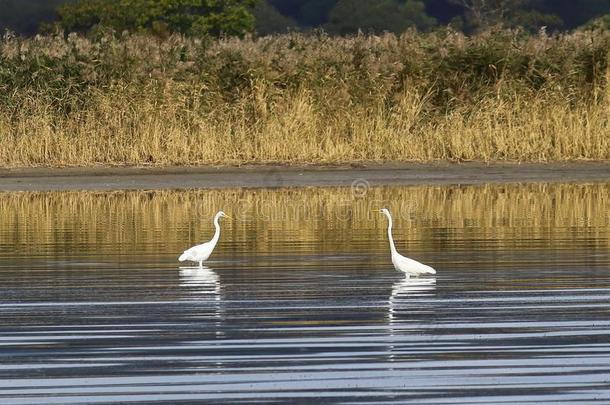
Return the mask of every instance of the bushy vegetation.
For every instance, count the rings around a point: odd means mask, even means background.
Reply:
[[[218,14],[218,10],[229,11],[219,20],[218,15],[211,20],[215,29],[203,32],[233,32],[234,30],[217,30],[220,22],[228,24],[240,33],[252,23],[250,12],[256,17],[255,31],[262,35],[284,32],[288,29],[306,31],[319,27],[332,34],[356,33],[359,29],[366,33],[381,33],[385,31],[401,33],[408,27],[416,27],[421,30],[450,24],[455,29],[468,33],[473,33],[498,24],[508,28],[522,27],[534,33],[545,25],[550,33],[556,30],[572,30],[606,14],[610,14],[610,0],[378,0],[374,1],[354,0],[255,0],[255,9],[249,9],[250,1],[222,0],[209,1],[187,0],[0,0],[0,32],[7,28],[22,34],[33,35],[41,24],[48,28],[51,21],[56,20],[56,10],[59,5],[67,5],[68,12],[59,20],[63,26],[69,29],[83,29],[100,22],[119,28],[136,29],[166,28],[181,32],[189,32],[194,20],[206,19],[206,24],[197,23],[195,33],[201,33],[201,26],[207,28],[211,13]]]
[[[77,31],[86,32],[97,27],[109,28],[118,32],[140,30],[149,30],[159,34],[174,32],[186,33],[198,36],[241,35],[254,30],[254,18],[250,12],[250,8],[255,4],[255,0],[217,0],[213,1],[197,0],[132,0],[128,1],[120,0],[81,0],[73,3],[68,3],[59,8],[59,25],[68,32]]]
[[[390,34],[335,38],[322,34],[288,34],[270,37],[208,41],[175,35],[163,40],[149,35],[129,34],[119,37],[102,33],[90,38],[73,35],[40,36],[32,39],[5,36],[0,43],[0,166],[120,164],[236,164],[252,162],[327,163],[366,161],[494,160],[535,161],[586,159],[610,159],[609,32],[585,31],[567,35],[526,35],[519,31],[492,31],[471,37],[452,31],[423,34],[410,31],[400,36]]]

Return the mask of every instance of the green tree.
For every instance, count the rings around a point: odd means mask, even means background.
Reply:
[[[269,3],[275,7],[281,14],[291,17],[302,26],[307,27],[319,26],[327,22],[330,10],[334,7],[338,0],[269,0]]]
[[[279,13],[275,7],[274,7],[266,1],[261,1],[253,8],[252,13],[255,18],[255,30],[258,35],[267,35],[275,33],[282,33],[291,30],[298,30],[298,24],[294,20]]]
[[[579,28],[582,30],[610,30],[610,14],[606,14],[606,15],[590,20],[589,22],[581,27]]]
[[[600,17],[606,14],[610,14],[610,0],[529,0],[533,8],[543,13],[557,15],[564,23],[564,28],[571,29],[580,26],[597,17]]]
[[[229,35],[242,35],[254,29],[254,18],[250,10],[257,0],[81,0],[75,3],[63,5],[59,9],[60,24],[64,29],[72,31],[86,31],[98,25],[120,30],[162,30],[166,29],[190,34],[219,36],[224,34]]]
[[[510,27],[520,26],[532,30],[536,30],[543,26],[558,27],[562,25],[562,21],[558,16],[544,12],[534,8],[535,4],[530,0],[450,0],[455,4],[460,5],[464,11],[462,19],[464,23],[463,27],[467,31],[475,31],[498,25]]]
[[[299,11],[300,20],[307,26],[315,26],[324,24],[328,20],[329,14],[336,4],[338,0],[309,0],[303,4]]]
[[[425,13],[425,6],[421,1],[409,0],[402,2],[395,0],[381,0],[373,2],[368,0],[340,0],[330,13],[328,29],[331,33],[346,34],[353,33],[359,30],[366,32],[381,32],[386,31],[400,33],[412,26],[422,30],[428,29],[435,25],[436,21]]]
[[[454,3],[461,5],[464,9],[467,22],[474,27],[481,27],[493,25],[506,21],[509,14],[513,11],[522,6],[525,0],[454,0]]]
[[[48,23],[52,21],[56,18],[56,8],[61,4],[68,0],[0,0],[0,33],[8,29],[21,34],[31,35],[37,32],[41,23]]]

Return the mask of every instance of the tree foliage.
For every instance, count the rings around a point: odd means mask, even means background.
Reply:
[[[255,18],[255,30],[258,35],[267,35],[275,33],[282,33],[290,31],[297,31],[299,26],[297,22],[291,18],[281,14],[279,11],[268,2],[262,1],[257,4],[252,11]]]
[[[606,14],[606,15],[590,20],[589,22],[581,27],[582,30],[610,30],[610,14]]]
[[[397,33],[404,32],[407,28],[414,27],[423,30],[429,29],[437,22],[425,13],[425,6],[421,1],[409,0],[401,3],[395,0],[380,0],[373,2],[366,0],[340,0],[330,13],[328,28],[331,32],[342,34],[352,33],[361,30],[367,32],[381,32],[385,31]]]
[[[0,33],[7,29],[20,33],[29,34],[35,34],[39,27],[42,22],[52,22],[56,17],[56,8],[67,1],[65,0],[0,0]]]
[[[501,25],[509,27],[523,27],[527,29],[536,30],[543,26],[549,26],[553,28],[558,28],[564,23],[558,16],[546,13],[534,7],[534,3],[530,0],[449,0],[454,4],[463,8],[462,17],[462,27],[467,31],[475,31],[487,28],[493,26]]]
[[[86,31],[97,25],[112,28],[118,31],[129,30],[168,30],[200,35],[242,35],[253,30],[254,26],[254,18],[250,10],[256,0],[81,0],[73,4],[69,3],[59,8],[60,23],[63,28],[70,31]]]
[[[610,0],[529,0],[532,8],[543,13],[556,15],[562,20],[564,24],[563,28],[572,29],[580,26],[595,18],[610,13]]]
[[[287,28],[305,31],[315,27],[322,27],[334,33],[353,33],[359,30],[370,31],[397,31],[414,26],[423,29],[429,26],[433,17],[439,26],[449,24],[468,33],[483,30],[487,27],[500,24],[506,27],[523,27],[530,31],[538,31],[541,26],[547,26],[549,31],[558,30],[572,30],[610,13],[610,0],[371,0],[367,1],[353,0],[0,0],[0,32],[9,29],[22,34],[31,35],[37,32],[42,23],[51,22],[57,19],[56,8],[62,4],[60,26],[67,30],[85,31],[98,24],[107,25],[118,30],[154,30],[216,35],[227,34],[241,34],[254,30],[261,34],[284,32]],[[257,2],[256,8],[251,8],[252,2]]]
[[[324,25],[328,20],[328,16],[330,12],[336,4],[338,0],[268,0],[268,2],[281,13],[294,19],[303,27],[310,27]]]

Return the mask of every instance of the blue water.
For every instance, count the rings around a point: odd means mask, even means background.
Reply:
[[[74,235],[73,227],[59,229],[28,227],[21,239],[4,230],[0,260],[0,404],[232,403],[415,404],[610,403],[610,228],[586,225],[549,228],[542,242],[539,234],[521,233],[519,238],[489,240],[474,223],[468,232],[443,232],[442,250],[432,243],[407,242],[397,230],[399,247],[438,269],[437,277],[407,280],[392,269],[383,232],[370,232],[358,242],[369,248],[360,252],[315,236],[282,240],[277,256],[267,249],[250,251],[243,235],[260,229],[260,219],[240,225],[246,233],[223,232],[221,244],[206,268],[181,267],[174,248],[161,248],[154,254],[144,245],[158,242],[142,239],[131,254],[114,255],[107,253],[122,247],[106,240],[103,254]],[[22,240],[32,232],[57,235],[31,256]],[[274,221],[267,235],[284,235],[281,220]],[[126,224],[117,219],[108,221],[101,233]],[[175,243],[188,247],[188,235]],[[358,226],[377,228],[381,221]],[[330,222],[318,226],[332,228],[338,225]],[[430,229],[444,225],[431,222]]]

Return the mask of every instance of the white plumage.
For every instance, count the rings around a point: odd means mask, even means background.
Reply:
[[[388,236],[390,245],[392,262],[396,270],[403,272],[407,277],[414,276],[418,276],[426,274],[436,274],[436,270],[429,266],[412,259],[405,257],[398,253],[395,247],[392,235],[392,227],[393,223],[391,215],[388,209],[384,208],[378,211],[384,214],[388,219]]]
[[[213,238],[208,242],[198,245],[192,247],[184,251],[182,255],[177,259],[181,262],[186,261],[198,262],[200,267],[202,267],[202,262],[207,260],[210,256],[214,249],[219,239],[220,235],[220,230],[219,219],[222,217],[230,218],[223,211],[219,211],[214,218],[215,233]]]

